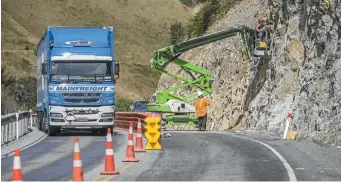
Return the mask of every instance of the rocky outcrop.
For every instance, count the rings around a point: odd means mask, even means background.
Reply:
[[[290,128],[298,133],[298,139],[308,139],[323,143],[341,144],[341,12],[341,0],[297,0],[293,1],[275,0],[245,0],[237,5],[211,27],[207,33],[241,25],[254,26],[257,17],[261,15],[273,20],[276,24],[271,47],[272,51],[270,59],[257,59],[247,60],[242,53],[242,43],[240,37],[234,37],[207,45],[187,52],[181,58],[200,65],[205,65],[214,74],[214,91],[211,96],[212,104],[209,110],[209,123],[215,122],[215,130],[224,130],[233,128],[244,129],[252,129],[280,134],[284,131],[285,122],[288,111],[292,111],[293,118]],[[159,89],[167,87],[173,82],[163,75],[159,82]],[[185,95],[192,90],[187,89],[178,92]]]

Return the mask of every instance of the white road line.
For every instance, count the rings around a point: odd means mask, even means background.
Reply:
[[[175,133],[177,132],[188,133],[208,133],[225,134],[230,135],[230,136],[242,138],[256,142],[266,147],[272,151],[279,159],[283,164],[286,170],[290,181],[297,181],[297,180],[296,176],[293,170],[289,164],[282,155],[273,148],[270,146],[260,141],[253,139],[237,135],[234,135],[230,133],[225,132],[213,131],[177,131],[171,131]]]
[[[289,164],[282,155],[273,148],[270,146],[269,145],[257,140],[245,137],[239,136],[235,136],[237,137],[244,138],[258,143],[261,144],[271,150],[279,159],[283,164],[286,170],[287,170],[288,176],[290,181],[297,181],[295,174],[293,170]]]
[[[40,142],[46,138],[48,136],[46,135],[40,139],[39,140],[24,147],[18,150],[20,150],[21,151],[30,147]],[[1,158],[8,157],[14,155],[14,151],[6,155],[1,157]]]

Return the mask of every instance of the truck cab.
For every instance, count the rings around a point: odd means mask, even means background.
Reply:
[[[89,130],[95,132],[105,133],[107,128],[111,128],[114,126],[115,106],[115,83],[119,76],[119,62],[114,59],[114,32],[113,27],[48,27],[45,32],[37,48],[37,105],[39,128],[52,136],[62,130],[72,129]]]

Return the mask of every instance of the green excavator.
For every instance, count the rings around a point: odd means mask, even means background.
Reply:
[[[190,125],[196,128],[196,123],[197,119],[195,116],[195,108],[191,103],[197,98],[195,93],[190,94],[189,96],[183,97],[174,94],[174,90],[182,89],[186,87],[195,87],[201,91],[205,97],[212,93],[212,84],[213,82],[211,73],[207,70],[179,58],[181,54],[188,50],[230,37],[236,36],[240,33],[243,40],[244,48],[244,54],[250,59],[254,54],[256,48],[259,53],[257,46],[258,42],[256,42],[256,34],[255,30],[245,26],[237,28],[232,28],[199,37],[156,50],[153,55],[150,62],[153,69],[155,69],[176,79],[181,80],[181,83],[161,91],[159,91],[153,95],[150,103],[146,105],[147,111],[161,114],[162,119],[166,121],[168,127],[175,125]],[[189,74],[189,78],[182,77],[174,71],[167,71],[166,68],[170,63],[172,63],[178,66],[187,73]]]

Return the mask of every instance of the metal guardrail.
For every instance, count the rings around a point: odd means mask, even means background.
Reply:
[[[15,113],[11,113],[6,115],[1,116],[1,145],[3,145],[15,140],[16,140],[23,136],[32,131],[33,126],[36,122],[37,119],[36,114],[32,114],[32,113],[31,109],[30,111],[23,111]]]
[[[133,122],[133,131],[136,132],[137,132],[137,125],[140,120],[141,124],[143,133],[143,136],[146,131],[145,126],[146,125],[145,120],[147,117],[154,116],[160,116],[149,112],[116,112],[115,115],[115,128],[119,129],[128,130],[129,128],[129,122]]]
[[[12,113],[8,114],[1,117],[1,145],[4,145],[26,135],[27,133],[31,132],[36,123],[37,119],[37,115],[32,113],[32,111],[20,111],[22,112]],[[126,130],[130,129],[129,128],[129,122],[133,122],[133,128],[134,132],[137,132],[138,121],[140,121],[142,126],[143,136],[146,131],[145,127],[146,123],[145,124],[145,119],[150,116],[154,116],[154,113],[144,112],[145,113],[139,112],[117,112],[115,115],[115,128]]]
[[[142,130],[142,136],[147,139],[147,143],[145,147],[146,150],[160,150],[162,149],[161,142],[162,129],[161,128],[161,116],[150,112],[116,112],[115,115],[115,127],[113,128],[119,129],[128,130],[130,123],[134,124],[133,125],[133,131],[137,133],[137,125],[140,121],[141,124]]]
[[[129,122],[133,122],[133,131],[136,132],[137,132],[137,126],[138,122],[141,122],[141,126],[144,134],[145,130],[144,125],[145,125],[145,121],[143,120],[147,117],[145,114],[134,112],[116,112],[115,115],[115,128],[120,129],[128,130],[129,128]]]

